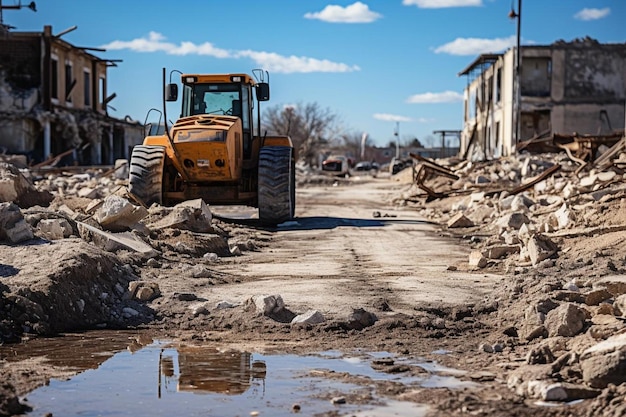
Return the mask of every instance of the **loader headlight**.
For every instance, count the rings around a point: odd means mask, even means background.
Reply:
[[[242,80],[241,76],[231,76],[231,81],[234,82],[241,82]]]
[[[193,84],[197,82],[197,77],[193,76],[188,76],[184,77],[184,83],[189,84]]]

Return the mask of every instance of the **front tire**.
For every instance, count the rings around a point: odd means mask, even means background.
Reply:
[[[295,161],[293,148],[285,146],[269,146],[261,148],[259,155],[258,180],[258,200],[259,218],[261,222],[276,225],[293,219],[295,212]]]
[[[165,158],[165,148],[162,146],[156,146],[138,145],[133,148],[130,164],[129,177],[129,192],[147,207],[155,203],[161,205],[163,201],[163,177]]]

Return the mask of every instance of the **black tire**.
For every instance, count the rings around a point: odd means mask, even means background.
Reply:
[[[129,177],[129,192],[145,205],[148,207],[155,203],[161,205],[163,201],[163,177],[165,157],[165,148],[162,146],[154,146],[138,145],[133,148],[130,164]]]
[[[295,164],[293,152],[293,148],[285,146],[268,146],[261,149],[259,155],[258,178],[258,199],[259,219],[264,223],[275,225],[293,219],[295,212]]]

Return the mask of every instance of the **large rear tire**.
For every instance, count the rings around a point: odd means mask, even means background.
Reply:
[[[293,219],[295,212],[295,164],[293,148],[285,146],[269,146],[261,148],[259,155],[258,180],[258,199],[259,219],[264,223],[275,225]]]
[[[133,148],[130,164],[129,177],[129,192],[148,207],[155,203],[162,204],[163,200],[163,177],[165,157],[165,148],[162,146],[154,146],[138,145]]]

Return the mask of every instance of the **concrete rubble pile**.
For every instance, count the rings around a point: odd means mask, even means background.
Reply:
[[[55,258],[54,265],[31,265],[42,279],[36,280],[24,276],[25,267],[0,265],[0,310],[6,313],[0,321],[0,340],[18,340],[23,331],[46,335],[66,330],[130,325],[153,319],[153,313],[143,304],[161,295],[157,282],[143,282],[139,268],[145,264],[156,263],[164,251],[210,255],[199,257],[205,262],[218,262],[220,257],[240,254],[242,250],[253,250],[249,242],[240,242],[214,223],[211,211],[202,200],[187,201],[174,207],[143,207],[127,196],[125,163],[110,171],[92,170],[78,174],[60,172],[43,175],[0,162],[0,241],[6,257],[14,258],[18,252],[29,256],[31,252]],[[42,312],[61,310],[57,304],[70,304],[63,321]],[[194,235],[184,243],[170,244],[166,238],[172,237],[175,242],[185,234]],[[72,296],[64,302],[54,297],[67,297],[68,290]],[[97,271],[83,271],[97,265]],[[27,310],[32,310],[41,314],[29,314]],[[36,264],[38,259],[31,259],[30,264]]]
[[[448,177],[432,176],[427,179],[430,188],[439,192],[442,198],[434,199],[414,184],[400,199],[401,204],[415,205],[425,217],[437,222],[450,235],[468,240],[472,249],[467,262],[457,269],[501,272],[505,274],[505,286],[493,296],[498,305],[494,325],[502,329],[501,338],[512,350],[526,354],[525,364],[509,372],[508,386],[521,396],[550,401],[567,401],[597,397],[598,404],[609,402],[615,397],[623,399],[626,392],[626,176],[620,161],[626,161],[626,153],[615,154],[616,163],[605,165],[605,169],[583,170],[563,154],[521,154],[515,157],[479,163],[465,161],[439,160],[460,179],[455,181]],[[626,413],[626,403],[622,402],[618,409]]]

